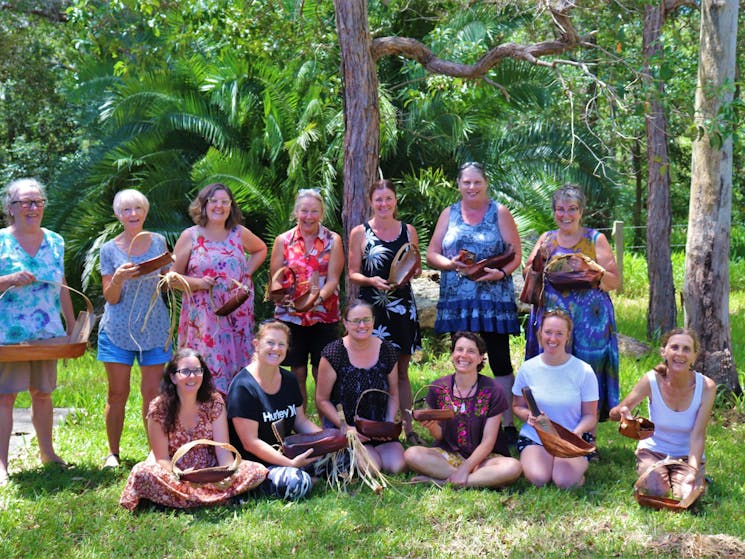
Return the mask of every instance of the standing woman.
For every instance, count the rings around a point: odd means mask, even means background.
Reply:
[[[515,221],[508,208],[489,198],[487,177],[481,163],[469,162],[461,165],[458,177],[458,188],[462,199],[441,212],[427,251],[427,263],[432,267],[443,271],[440,282],[440,291],[435,328],[436,333],[463,331],[478,332],[486,343],[490,369],[505,394],[510,394],[514,380],[509,345],[509,336],[520,332],[511,273],[520,266],[521,244]],[[484,268],[485,274],[474,281],[459,273],[467,266],[458,255],[464,249],[474,254],[475,261],[502,253],[510,243],[515,251],[514,259],[501,268]],[[508,440],[514,441],[516,434],[510,409],[504,413],[503,423]]]
[[[324,202],[318,191],[313,189],[301,189],[296,196],[293,212],[297,226],[279,235],[274,242],[270,262],[270,278],[283,266],[291,268],[296,275],[296,286],[310,285],[312,276],[317,273],[319,294],[316,304],[307,311],[299,312],[288,306],[276,305],[275,317],[289,326],[291,343],[283,365],[288,366],[298,380],[303,398],[303,405],[307,405],[307,390],[306,386],[309,356],[311,364],[313,379],[317,378],[321,350],[338,336],[338,324],[340,319],[338,287],[344,263],[344,255],[341,237],[321,224],[324,214]]]
[[[338,428],[342,426],[335,406],[341,403],[347,426],[355,426],[355,413],[361,417],[377,421],[394,422],[399,407],[398,398],[397,352],[391,343],[373,336],[374,319],[372,305],[359,299],[349,304],[344,310],[343,320],[348,334],[324,347],[319,367],[318,383],[316,391],[316,405],[325,423]],[[401,473],[406,467],[403,455],[403,447],[398,440],[388,441],[368,440],[363,434],[359,433],[376,468],[386,473]],[[387,398],[379,392],[369,392],[360,400],[360,396],[368,389],[381,390],[390,394]]]
[[[399,405],[402,414],[406,439],[411,444],[424,444],[412,428],[411,417],[406,411],[412,408],[412,392],[408,371],[412,354],[421,348],[421,334],[416,305],[410,283],[392,287],[388,282],[392,260],[404,244],[410,243],[418,248],[419,242],[415,228],[396,219],[397,200],[395,186],[390,180],[375,180],[369,191],[369,199],[373,217],[366,223],[354,227],[350,234],[348,264],[351,281],[361,286],[359,297],[372,305],[375,319],[375,335],[393,344],[398,353],[397,361]]]
[[[552,456],[543,446],[535,428],[536,417],[532,415],[522,394],[523,387],[530,388],[542,414],[591,443],[595,440],[593,435],[597,422],[598,384],[591,367],[566,351],[572,336],[572,323],[568,315],[561,310],[544,312],[540,333],[543,352],[537,356],[524,362],[518,371],[513,391],[513,413],[524,422],[517,443],[524,475],[530,482],[539,487],[551,481],[559,488],[579,487],[584,483],[584,474],[588,467],[589,458],[585,456],[562,458]]]
[[[0,230],[0,337],[0,344],[7,345],[65,335],[71,331],[75,322],[72,302],[68,291],[47,283],[41,283],[37,280],[66,284],[64,273],[64,242],[61,236],[40,226],[47,200],[42,185],[34,179],[20,179],[7,184],[3,198],[3,208],[8,226]],[[0,486],[8,483],[8,464],[9,444],[13,423],[13,408],[18,392],[28,390],[31,397],[32,420],[38,443],[42,463],[65,463],[54,451],[52,440],[53,420],[53,405],[51,395],[57,384],[57,360],[42,360],[21,362],[0,362]],[[64,315],[66,330],[59,315]]]
[[[294,501],[306,496],[312,488],[311,476],[305,469],[318,459],[310,457],[311,449],[291,459],[277,450],[278,441],[271,425],[280,420],[286,436],[294,433],[313,433],[321,429],[306,417],[300,389],[296,377],[280,367],[289,346],[289,328],[283,322],[272,320],[261,323],[253,342],[255,350],[252,362],[239,372],[231,385],[227,401],[230,436],[230,440],[245,459],[259,461],[270,469],[266,480],[258,490],[262,495]]]
[[[528,258],[526,269],[530,267],[539,248],[543,247],[547,254],[547,263],[553,256],[574,253],[584,255],[594,260],[606,270],[597,288],[579,288],[559,291],[546,280],[544,284],[542,308],[532,308],[529,324],[526,328],[526,345],[525,358],[529,359],[539,353],[539,334],[541,327],[541,318],[544,309],[563,309],[568,313],[574,326],[574,332],[568,351],[591,366],[597,377],[599,388],[599,417],[601,421],[607,419],[609,410],[619,403],[619,362],[617,332],[613,305],[608,292],[617,288],[619,284],[616,262],[606,236],[596,230],[582,227],[581,220],[585,206],[585,197],[580,188],[574,185],[566,185],[555,192],[552,199],[552,207],[558,228],[542,235]]]
[[[649,438],[639,441],[636,452],[638,475],[642,475],[650,466],[667,457],[680,459],[692,467],[695,474],[679,466],[671,465],[663,470],[657,470],[645,480],[646,493],[656,496],[667,496],[671,491],[676,498],[681,499],[688,495],[695,486],[701,484],[705,476],[705,458],[704,451],[707,428],[716,393],[716,385],[713,380],[694,370],[699,348],[698,338],[693,330],[677,328],[670,331],[663,336],[661,354],[664,362],[644,375],[619,405],[610,410],[610,420],[632,419],[631,410],[648,398],[649,416],[654,425],[654,434]]]
[[[149,208],[149,201],[140,191],[126,188],[115,195],[113,205],[115,215],[123,227],[123,232],[101,246],[100,260],[105,306],[99,329],[97,359],[103,362],[107,373],[108,388],[105,418],[109,452],[103,467],[118,467],[121,435],[124,423],[126,405],[130,391],[130,372],[136,358],[141,372],[142,417],[145,424],[150,401],[157,395],[164,365],[170,359],[168,310],[161,297],[152,297],[158,289],[159,275],[155,273],[138,277],[137,264],[163,254],[167,249],[165,239],[160,235],[152,233],[142,235]],[[151,299],[155,305],[150,309]]]
[[[225,396],[232,379],[238,371],[250,361],[252,353],[252,334],[254,326],[254,303],[252,275],[266,259],[267,247],[263,241],[241,224],[243,218],[230,189],[221,183],[214,183],[204,187],[190,205],[189,214],[196,225],[189,228],[182,233],[174,248],[175,262],[172,269],[183,276],[188,285],[190,294],[184,294],[179,325],[178,346],[193,348],[203,356],[212,373],[216,390]],[[228,300],[235,290],[234,280],[249,289],[249,296],[243,304],[227,316],[217,316],[214,311]],[[179,282],[171,281],[172,287],[183,289]]]

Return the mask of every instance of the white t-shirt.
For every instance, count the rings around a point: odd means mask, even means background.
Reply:
[[[530,387],[539,408],[553,421],[572,431],[576,428],[582,416],[581,406],[583,402],[597,401],[599,397],[597,378],[591,366],[572,355],[564,364],[557,366],[547,365],[543,360],[543,353],[523,362],[518,371],[512,391],[514,396],[522,396],[522,387]],[[525,423],[520,430],[520,434],[540,444],[540,440],[534,428]]]

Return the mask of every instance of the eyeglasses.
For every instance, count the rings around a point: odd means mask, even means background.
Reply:
[[[42,198],[42,199],[21,200],[17,200],[10,202],[11,205],[18,204],[24,209],[28,209],[35,205],[38,208],[44,208],[48,200]]]
[[[232,201],[228,199],[219,199],[211,197],[207,199],[208,203],[215,205],[218,205],[224,207],[228,207],[232,205]]]
[[[204,372],[202,367],[197,368],[184,368],[176,370],[175,373],[183,377],[198,376],[202,376]]]
[[[345,321],[351,324],[356,326],[363,325],[369,325],[373,323],[373,317],[361,317],[363,318],[349,319],[345,319]]]
[[[555,213],[562,215],[566,214],[571,215],[575,215],[579,213],[580,209],[580,208],[576,206],[572,206],[568,208],[565,208],[560,206],[554,209]]]

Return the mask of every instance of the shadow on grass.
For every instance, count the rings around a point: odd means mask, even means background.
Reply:
[[[108,469],[85,465],[73,465],[66,468],[58,464],[47,464],[33,469],[27,469],[13,474],[11,478],[19,496],[32,500],[41,499],[50,494],[68,491],[82,493],[120,484],[126,477],[129,470],[124,468]]]

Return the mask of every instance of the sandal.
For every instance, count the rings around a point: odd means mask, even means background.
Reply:
[[[406,434],[405,440],[408,446],[425,446],[426,442],[413,430]]]

